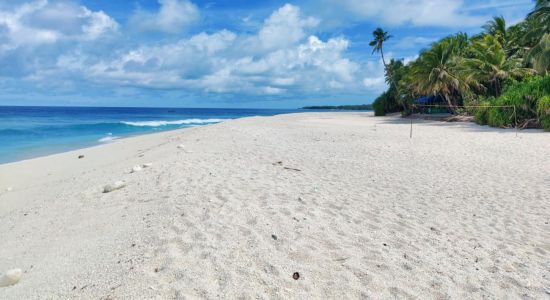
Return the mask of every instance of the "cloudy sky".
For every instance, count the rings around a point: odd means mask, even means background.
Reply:
[[[395,37],[386,44],[387,56],[408,60],[414,59],[418,52],[443,36],[460,31],[472,34],[479,32],[482,25],[493,16],[502,15],[512,24],[522,19],[534,6],[532,0],[305,0],[292,2],[269,0],[133,0],[124,1],[102,0],[0,0],[0,105],[147,106],[204,107],[246,107],[291,108],[314,104],[352,104],[369,103],[385,89],[380,58],[372,55],[368,45],[373,30],[381,25]]]

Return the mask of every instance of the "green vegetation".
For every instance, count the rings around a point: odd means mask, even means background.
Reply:
[[[373,106],[369,104],[364,104],[362,105],[351,105],[331,106],[307,106],[302,108],[302,109],[306,109],[327,110],[372,110]]]
[[[525,127],[535,125],[550,130],[550,38],[550,0],[537,0],[534,10],[521,22],[509,27],[503,17],[496,17],[485,24],[483,33],[470,37],[463,33],[449,36],[431,45],[431,47],[421,52],[418,59],[408,64],[396,59],[386,63],[383,51],[383,43],[392,37],[380,27],[373,32],[373,40],[370,44],[373,48],[373,54],[380,53],[385,67],[386,80],[390,88],[374,101],[373,106],[376,115],[400,111],[406,115],[415,108],[413,100],[425,96],[440,96],[447,104],[453,113],[474,115],[477,123],[498,127],[512,127],[516,125]],[[471,106],[466,109],[460,109],[461,106]],[[511,106],[497,108],[491,106]]]

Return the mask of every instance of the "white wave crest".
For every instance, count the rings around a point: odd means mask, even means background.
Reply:
[[[206,124],[219,123],[228,119],[183,119],[185,120],[165,121],[152,121],[130,122],[126,122],[124,121],[120,123],[132,126],[146,127],[154,127],[170,125],[193,125]]]
[[[112,134],[108,134],[107,136],[102,138],[98,140],[98,142],[103,143],[108,143],[113,141],[117,139],[119,139],[119,137],[117,136],[113,136]]]

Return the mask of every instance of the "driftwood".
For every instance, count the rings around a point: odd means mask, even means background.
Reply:
[[[532,129],[541,128],[540,124],[537,119],[527,119],[521,124],[519,126],[520,129]]]

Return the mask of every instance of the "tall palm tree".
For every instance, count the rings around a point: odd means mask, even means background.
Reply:
[[[497,38],[503,47],[506,45],[508,39],[507,38],[507,29],[506,22],[503,16],[497,16],[492,19],[492,20],[487,22],[483,27],[483,28],[487,34],[491,35]]]
[[[374,38],[369,44],[373,49],[372,54],[376,53],[380,53],[381,55],[384,66],[387,68],[387,65],[384,57],[383,48],[383,44],[391,38],[393,37],[387,33],[389,32],[384,31],[382,28],[378,27],[373,33],[373,38]]]
[[[432,48],[422,53],[417,61],[413,64],[411,72],[414,79],[412,83],[416,93],[425,95],[440,96],[446,101],[451,111],[455,112],[457,104],[455,100],[457,95],[460,95],[468,90],[469,86],[460,78],[457,69],[457,63],[461,53],[465,50],[463,48],[464,34],[450,37],[432,45]]]
[[[389,78],[390,84],[394,84],[393,85],[396,91],[396,95],[398,98],[398,100],[403,107],[404,110],[406,110],[406,105],[401,101],[399,88],[393,77],[392,71],[386,63],[383,50],[383,46],[385,42],[389,40],[392,36],[388,32],[384,31],[380,26],[373,32],[373,40],[369,44],[373,49],[372,54],[376,53],[380,53],[384,67],[386,77]]]
[[[491,35],[487,35],[481,40],[473,43],[469,50],[472,57],[460,60],[458,71],[465,82],[472,84],[490,84],[489,88],[493,91],[494,96],[498,97],[501,93],[503,81],[511,77],[520,77],[525,75],[534,73],[533,69],[524,68],[522,59],[513,57],[508,58],[506,53],[503,47],[500,43],[497,37]]]
[[[546,75],[550,73],[550,33],[543,36],[540,42],[527,53],[526,59],[533,67],[539,74]]]

